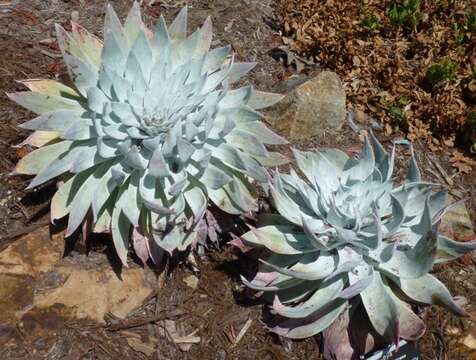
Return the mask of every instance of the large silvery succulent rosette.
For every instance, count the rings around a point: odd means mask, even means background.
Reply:
[[[36,175],[28,187],[33,188],[63,174],[70,176],[53,196],[51,207],[51,220],[70,215],[66,235],[70,235],[91,215],[93,232],[111,231],[117,253],[126,265],[130,235],[137,253],[145,262],[150,256],[156,262],[164,251],[183,250],[197,240],[198,233],[207,233],[204,217],[209,199],[222,210],[232,214],[240,214],[253,210],[255,205],[255,194],[250,181],[266,182],[268,177],[264,167],[278,165],[284,160],[280,155],[268,152],[263,144],[284,144],[284,140],[261,123],[262,116],[257,110],[271,105],[281,99],[280,95],[255,91],[251,86],[231,90],[228,86],[250,71],[255,63],[236,63],[229,46],[210,49],[212,38],[211,19],[207,19],[202,27],[187,37],[187,8],[183,9],[168,28],[162,16],[153,32],[141,21],[140,6],[136,1],[123,26],[112,8],[108,6],[105,20],[104,43],[74,22],[71,34],[57,25],[57,37],[74,89],[53,80],[29,80],[23,82],[31,91],[9,94],[11,99],[40,116],[23,124],[23,128],[36,131],[23,143],[39,148],[22,159],[16,167],[15,173]]]
[[[262,256],[260,270],[251,281],[243,280],[249,287],[260,291],[272,301],[272,331],[289,338],[305,338],[332,329],[324,333],[335,357],[344,360],[348,336],[347,329],[337,329],[344,324],[351,323],[350,331],[357,330],[363,321],[370,322],[370,332],[388,342],[398,342],[398,338],[411,340],[420,337],[425,329],[424,324],[407,303],[434,304],[442,305],[460,315],[465,313],[441,282],[429,273],[434,264],[454,259],[476,248],[476,242],[459,243],[437,233],[439,221],[446,209],[447,192],[437,185],[423,182],[412,151],[408,173],[402,184],[395,184],[392,178],[395,148],[390,155],[372,135],[365,143],[359,157],[352,158],[338,149],[325,149],[314,153],[295,151],[297,165],[306,178],[301,178],[293,171],[288,175],[276,174],[272,180],[271,191],[273,202],[279,214],[266,216],[258,228],[253,228],[241,238],[241,245],[265,248],[270,255]],[[352,321],[353,316],[361,320]],[[365,344],[365,338],[358,341]]]

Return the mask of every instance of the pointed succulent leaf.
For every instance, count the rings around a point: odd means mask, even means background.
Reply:
[[[394,184],[393,174],[395,146],[389,155],[372,133],[370,139],[366,139],[359,157],[351,158],[339,150],[326,149],[315,152],[294,151],[296,162],[305,180],[292,170],[289,175],[276,173],[271,179],[269,189],[278,215],[267,216],[259,225],[241,237],[240,243],[247,248],[264,247],[269,257],[261,259],[261,269],[253,281],[244,281],[245,285],[264,293],[264,298],[274,300],[272,313],[280,316],[273,318],[271,330],[283,336],[297,338],[312,336],[326,329],[344,310],[347,305],[362,302],[367,314],[362,321],[369,321],[368,326],[388,342],[398,343],[399,338],[413,341],[423,334],[426,326],[406,302],[441,304],[459,314],[463,313],[444,286],[428,274],[434,263],[450,260],[476,248],[475,242],[459,243],[437,234],[438,225],[445,212],[446,191],[439,188],[434,184],[423,182],[412,151],[409,177],[401,184]],[[328,336],[332,331],[326,331],[323,336]]]
[[[269,154],[264,144],[283,144],[285,140],[261,123],[263,115],[256,111],[279,100],[279,96],[255,91],[249,87],[230,89],[229,84],[238,80],[255,66],[250,63],[235,63],[230,46],[210,50],[213,37],[211,19],[207,18],[203,26],[191,35],[187,34],[187,8],[182,9],[169,28],[162,16],[152,32],[142,21],[139,1],[135,1],[123,25],[111,5],[107,6],[102,41],[74,21],[69,32],[57,24],[57,39],[74,89],[53,80],[29,80],[22,82],[30,91],[9,94],[11,99],[40,116],[22,124],[23,128],[37,131],[21,144],[40,148],[25,156],[19,163],[15,172],[36,176],[30,184],[30,189],[65,174],[72,177],[56,193],[52,202],[52,220],[70,214],[67,236],[84,225],[100,232],[112,232],[114,243],[121,261],[126,265],[129,240],[132,235],[134,248],[144,262],[149,258],[158,265],[165,252],[180,251],[209,235],[216,240],[215,233],[207,228],[207,220],[203,218],[210,200],[223,210],[236,215],[255,210],[257,197],[251,183],[255,180],[263,184],[269,181],[265,166],[276,166],[284,162],[277,152]]]
[[[48,145],[33,151],[22,158],[16,166],[15,169],[15,173],[20,174],[34,175],[39,173],[43,170],[56,159],[67,151],[71,145],[71,141],[62,141],[51,145]]]
[[[336,320],[339,315],[343,312],[348,305],[344,300],[336,300],[328,305],[325,309],[319,311],[308,318],[295,320],[293,319],[287,320],[277,326],[270,329],[279,335],[294,339],[303,339],[317,334],[325,329]]]

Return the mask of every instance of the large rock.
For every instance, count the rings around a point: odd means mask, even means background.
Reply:
[[[138,266],[122,270],[120,279],[112,268],[105,255],[97,254],[87,257],[79,254],[73,258],[63,258],[64,240],[61,235],[50,236],[47,226],[19,239],[0,253],[0,341],[5,343],[18,341],[20,330],[29,341],[51,337],[68,323],[78,321],[104,323],[104,316],[109,313],[122,319],[132,311],[142,305],[143,301],[154,291],[154,276]]]
[[[442,219],[439,231],[446,236],[457,241],[461,241],[464,242],[476,240],[476,235],[474,231],[472,222],[465,204],[463,203],[449,210]],[[447,205],[454,203],[455,199],[451,196],[449,196],[447,201]]]
[[[345,121],[346,113],[346,97],[341,80],[336,73],[329,71],[322,71],[313,78],[295,87],[284,99],[269,110],[269,121],[272,126],[283,135],[287,137],[291,140],[299,140],[308,138],[314,136],[328,134],[336,131],[340,129]]]

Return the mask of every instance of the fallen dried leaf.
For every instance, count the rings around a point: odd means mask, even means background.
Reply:
[[[476,350],[476,338],[471,334],[469,334],[461,340],[461,343],[467,347],[471,349],[472,349]]]
[[[185,277],[183,280],[187,285],[188,286],[195,290],[197,287],[199,279],[194,275],[192,275]]]
[[[156,349],[156,345],[152,343],[145,343],[140,340],[136,338],[127,338],[128,345],[135,351],[138,352],[145,354],[145,355],[150,357],[151,356],[155,353]]]
[[[472,170],[473,166],[476,166],[476,161],[463,155],[462,153],[456,150],[454,150],[450,159],[450,162],[452,166],[458,170],[458,172],[469,174]]]
[[[22,146],[16,150],[16,156],[20,159],[27,155],[29,152],[28,148],[26,146]]]
[[[183,333],[182,329],[177,329],[177,325],[175,321],[171,320],[166,320],[163,322],[165,333],[169,339],[175,343],[183,351],[189,351],[192,345],[195,344],[200,343],[201,339],[200,337],[195,335],[198,331],[198,329],[194,330],[194,331],[187,335],[182,335]]]
[[[252,323],[252,319],[248,319],[243,327],[240,331],[234,342],[233,346],[236,346],[240,341],[246,333],[250,327]]]

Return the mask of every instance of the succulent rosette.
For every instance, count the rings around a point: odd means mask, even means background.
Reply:
[[[273,316],[271,330],[280,335],[291,338],[306,338],[330,329],[325,334],[327,343],[335,345],[332,350],[335,358],[347,358],[342,349],[349,340],[347,329],[350,320],[349,331],[358,331],[364,321],[370,322],[368,333],[372,333],[388,342],[398,343],[399,339],[414,340],[423,334],[426,325],[413,311],[409,303],[442,305],[460,315],[465,313],[442,283],[429,273],[434,264],[454,259],[476,248],[476,242],[459,243],[438,233],[438,225],[446,209],[447,191],[437,184],[423,182],[410,145],[412,155],[406,179],[396,185],[393,177],[395,146],[389,155],[372,134],[366,141],[359,156],[354,158],[339,150],[325,149],[315,152],[293,151],[303,179],[294,170],[287,175],[277,173],[272,179],[270,189],[274,205],[279,214],[265,216],[259,225],[241,237],[242,245],[264,248],[267,255],[262,256],[260,269],[251,281],[242,278],[246,285],[261,292],[273,301],[271,309]],[[365,337],[358,342],[365,344]]]
[[[268,151],[263,144],[284,144],[285,140],[267,128],[262,121],[263,116],[258,110],[280,101],[281,95],[256,91],[250,86],[233,89],[229,86],[253,69],[255,63],[236,63],[229,45],[210,50],[212,39],[211,19],[207,19],[202,28],[187,37],[187,8],[182,9],[169,28],[162,16],[152,32],[141,21],[140,6],[136,1],[123,26],[112,8],[108,6],[105,21],[103,42],[74,22],[70,33],[57,24],[57,37],[73,87],[69,87],[54,80],[27,80],[22,83],[32,91],[9,94],[11,99],[39,116],[22,124],[22,128],[35,131],[23,144],[38,148],[22,158],[16,168],[15,173],[35,175],[28,188],[33,188],[66,173],[66,179],[52,199],[51,216],[53,220],[69,215],[66,236],[71,235],[90,216],[92,229],[96,232],[111,231],[115,247],[122,262],[126,264],[130,238],[139,256],[145,261],[150,257],[156,262],[165,251],[183,250],[196,242],[199,235],[207,232],[205,218],[208,200],[229,214],[240,214],[253,210],[256,204],[252,181],[267,182],[266,166],[275,166],[285,161],[280,155]]]

